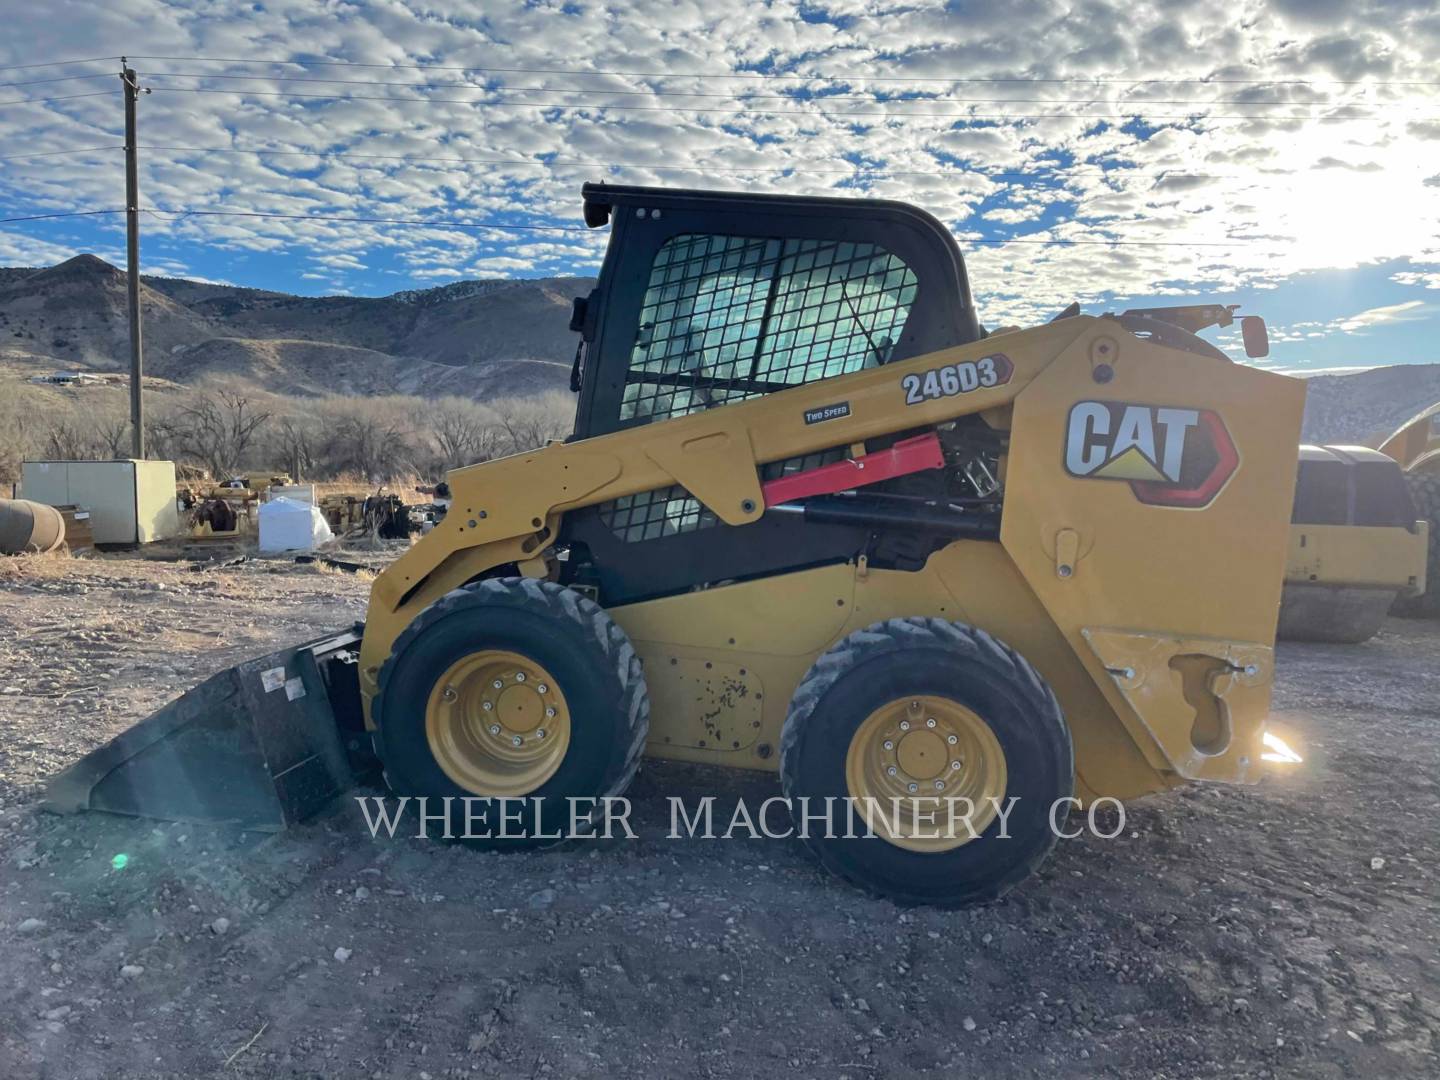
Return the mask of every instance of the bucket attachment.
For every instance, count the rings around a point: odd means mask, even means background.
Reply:
[[[374,764],[361,713],[356,661],[363,626],[356,625],[349,630],[251,660],[220,672],[68,768],[49,782],[44,808],[59,813],[95,810],[144,817],[231,825],[274,832],[312,816]]]

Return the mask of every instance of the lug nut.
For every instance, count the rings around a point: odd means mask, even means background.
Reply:
[[[894,749],[894,745],[893,741],[888,739],[883,742],[883,747],[886,751],[890,751]]]
[[[910,782],[907,789],[910,793],[914,793],[918,791],[918,786],[915,782]]]
[[[553,718],[556,714],[555,708],[551,707],[547,707],[545,711],[546,718]]]
[[[546,737],[546,733],[545,729],[541,728],[536,730],[536,739],[543,739]]]
[[[496,678],[492,684],[495,689],[501,689],[504,685],[502,680]]]
[[[951,734],[947,736],[947,743],[950,745],[956,745],[958,742],[958,738],[955,734]]]
[[[482,704],[482,709],[485,711],[492,711],[494,707],[493,703],[489,701],[483,701]]]
[[[934,729],[937,725],[937,721],[933,718],[928,718],[926,721],[926,727],[930,729]]]
[[[909,731],[911,726],[908,720],[904,720],[900,722],[899,727],[902,732]]]
[[[959,771],[962,767],[962,761],[958,759],[951,761],[950,766],[952,770]]]
[[[944,780],[936,780],[934,785],[936,790],[944,790],[946,786]]]
[[[887,767],[887,774],[891,776],[897,776],[897,769],[894,765]]]
[[[500,725],[496,724],[492,724],[488,729],[491,735],[499,735],[501,730]]]
[[[446,687],[442,695],[444,701],[448,702],[452,702],[456,700],[458,695],[457,694],[453,687]]]
[[[522,683],[526,681],[526,676],[524,672],[517,672],[515,677],[517,682],[521,682]]]
[[[520,747],[524,741],[519,735],[512,737],[512,745],[516,747]]]
[[[548,686],[542,682],[541,684],[537,684],[536,689],[538,693],[543,694],[548,691]]]

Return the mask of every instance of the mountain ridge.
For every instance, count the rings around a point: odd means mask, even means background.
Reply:
[[[267,289],[148,275],[142,277],[147,374],[184,386],[239,379],[268,391],[301,396],[399,394],[423,396],[526,396],[566,387],[577,338],[568,328],[571,298],[588,293],[595,283],[591,278],[477,279],[371,297],[341,296],[305,297]],[[0,363],[31,375],[66,369],[123,374],[129,363],[128,299],[124,272],[94,255],[81,255],[47,268],[0,268]],[[1376,441],[1440,398],[1440,364],[1382,366],[1351,374],[1308,376],[1303,441],[1336,443]]]
[[[568,327],[571,298],[589,291],[594,281],[586,278],[498,279],[457,282],[425,290],[404,290],[382,297],[303,297],[277,291],[146,275],[140,279],[148,374],[188,386],[220,379],[241,379],[273,392],[305,396],[401,393],[432,397],[448,394],[526,396],[565,386],[576,339]],[[34,374],[56,369],[117,373],[129,368],[128,302],[124,272],[94,255],[80,255],[48,268],[0,268],[0,360]]]

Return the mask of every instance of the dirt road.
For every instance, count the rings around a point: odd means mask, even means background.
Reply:
[[[1195,787],[1131,805],[1120,838],[1064,840],[1038,876],[995,905],[961,912],[906,910],[865,898],[823,875],[795,840],[670,840],[667,794],[718,794],[717,820],[737,795],[763,799],[773,782],[663,766],[647,767],[632,793],[638,839],[577,843],[537,855],[500,856],[410,839],[371,839],[354,804],[279,837],[104,817],[57,818],[36,811],[43,779],[216,668],[362,617],[367,583],[352,576],[266,562],[203,572],[169,564],[0,560],[0,1077],[312,1077],[625,1076],[906,1078],[942,1069],[957,1076],[1327,1077],[1440,1075],[1440,908],[1436,874],[1440,788],[1440,624],[1391,621],[1378,639],[1360,647],[1282,646],[1278,717],[1308,761],[1251,789]]]

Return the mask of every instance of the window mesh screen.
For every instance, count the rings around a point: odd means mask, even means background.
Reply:
[[[719,519],[679,485],[623,497],[598,507],[602,523],[626,542],[644,541],[715,525]]]
[[[676,485],[617,499],[597,507],[601,522],[625,542],[637,542],[711,527],[719,523],[719,519],[681,486]],[[761,466],[761,480],[766,481],[838,461],[846,455],[843,447]]]
[[[670,238],[656,255],[645,296],[620,411],[620,420],[657,419],[681,415],[887,362],[916,296],[916,276],[899,258],[875,244],[814,240],[752,238],[693,234]]]

